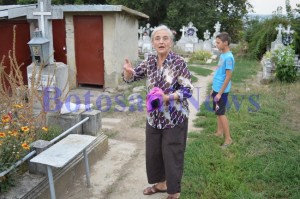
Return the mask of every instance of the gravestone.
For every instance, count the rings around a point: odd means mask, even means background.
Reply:
[[[270,52],[268,52],[265,54],[274,52],[275,50],[279,50],[284,48],[292,43],[293,41],[292,34],[295,32],[292,30],[290,25],[288,25],[286,30],[281,23],[280,25],[279,23],[278,27],[274,28],[278,31],[276,38],[276,40],[271,43],[271,48]],[[276,64],[272,62],[270,58],[266,58],[264,56],[261,62],[263,67],[263,80],[265,81],[271,79],[276,67],[275,65]],[[299,70],[300,67],[298,63],[298,57],[296,54],[295,59],[295,67]]]
[[[33,63],[27,67],[27,75],[29,88],[36,90],[38,92],[30,92],[38,94],[34,96],[34,112],[38,113],[41,111],[46,109],[54,111],[60,111],[59,105],[59,101],[53,100],[49,101],[50,99],[57,98],[60,100],[64,99],[69,91],[68,72],[68,66],[63,63],[58,62],[54,62],[53,55],[53,44],[52,27],[52,23],[51,19],[63,19],[63,14],[62,10],[58,9],[52,9],[50,0],[39,0],[37,8],[28,10],[27,17],[36,27],[36,21],[38,21],[38,25],[36,29],[41,31],[43,39],[49,40],[49,55],[43,54],[39,55],[44,57],[39,58],[42,60],[49,59],[49,65],[43,65],[43,63],[39,63],[34,61],[35,60],[33,50],[32,53],[33,59]],[[28,42],[32,45],[33,45],[33,42]]]
[[[47,66],[48,67],[42,68],[44,66],[38,66],[34,63],[30,64],[27,68],[28,88],[37,90],[37,96],[34,97],[34,102],[33,106],[35,114],[43,110],[47,112],[51,111],[52,112],[59,112],[61,104],[58,102],[63,101],[69,91],[68,74],[68,68],[65,64],[60,62],[53,63]]]
[[[146,27],[139,26],[141,27],[138,29],[139,39],[138,43],[139,53],[142,54],[146,55],[153,52],[152,44],[151,39],[151,34],[154,29],[155,28],[150,27],[150,24],[148,23],[147,22]]]
[[[284,27],[283,32],[284,34],[282,39],[282,43],[286,46],[292,44],[293,40],[293,36],[294,30],[291,30],[291,25],[288,25],[286,30]]]
[[[144,44],[143,39],[143,33],[144,31],[142,26],[140,26],[140,28],[138,30],[139,37],[138,44],[138,48],[140,50],[138,50],[140,54],[142,52],[143,42]]]
[[[272,52],[280,48],[283,48],[284,46],[282,42],[282,31],[284,30],[284,26],[283,28],[282,24],[279,24],[279,26],[275,28],[278,32],[277,37],[276,35],[276,40],[271,43],[271,52]]]
[[[190,22],[189,21],[188,26],[183,26],[180,30],[182,33],[182,35],[180,39],[176,44],[175,46],[181,50],[185,51],[186,52],[194,52],[196,48],[197,49],[201,49],[201,44],[199,44],[199,38],[197,37],[197,33],[198,29],[195,27],[194,27],[192,22]]]
[[[221,33],[220,32],[221,24],[219,22],[219,20],[215,25],[214,27],[215,31],[213,34],[212,38],[211,39],[212,47],[215,48],[216,46],[216,36]]]
[[[270,59],[264,58],[263,58],[261,62],[263,67],[263,72],[262,77],[263,75],[262,79],[264,80],[268,80],[271,79],[273,71],[274,71],[274,65],[271,61]]]
[[[34,9],[28,9],[27,15],[27,19],[31,20],[38,20],[38,26],[34,21],[35,25],[33,25],[37,28],[42,31],[42,36],[50,40],[49,50],[50,54],[53,53],[53,43],[52,28],[52,24],[51,20],[54,19],[63,19],[63,12],[61,9],[57,8],[52,8],[51,4],[51,0],[38,0],[38,7]],[[54,62],[54,60],[53,56],[50,56],[49,60],[50,64]]]
[[[205,33],[204,31],[204,36],[205,42],[204,40],[203,50],[210,51],[211,53],[212,48],[212,44],[210,38],[210,34],[211,34],[207,29]]]

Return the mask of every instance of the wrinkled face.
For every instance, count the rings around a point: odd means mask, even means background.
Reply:
[[[226,47],[228,46],[228,42],[227,41],[223,42],[220,38],[216,38],[216,47],[221,51],[223,51],[225,48]]]
[[[156,50],[158,54],[165,55],[163,54],[168,54],[171,49],[172,43],[172,39],[170,37],[169,33],[165,30],[160,30],[156,32],[153,38],[152,44],[155,49]]]

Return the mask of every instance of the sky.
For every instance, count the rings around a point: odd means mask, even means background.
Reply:
[[[283,14],[286,13],[285,10],[285,0],[249,0],[249,1],[253,6],[253,7],[255,14],[272,14],[273,11],[276,11],[278,6],[282,6],[283,10]],[[296,4],[300,4],[300,0],[290,0],[290,4],[292,8],[292,9],[296,8]]]

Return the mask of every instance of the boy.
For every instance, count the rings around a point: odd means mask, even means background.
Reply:
[[[229,128],[229,123],[225,115],[226,105],[229,92],[231,88],[231,81],[232,73],[234,69],[234,57],[229,47],[231,39],[227,32],[223,32],[216,36],[216,46],[221,52],[217,70],[216,70],[214,75],[212,88],[211,95],[213,99],[213,108],[217,117],[217,131],[215,132],[215,136],[222,137],[225,135],[225,140],[221,147],[225,148],[232,144],[232,141]]]

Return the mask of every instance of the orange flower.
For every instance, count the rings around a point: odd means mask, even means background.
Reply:
[[[30,148],[30,146],[25,142],[23,143],[22,144],[23,149],[29,150]]]
[[[30,130],[28,126],[24,126],[20,128],[22,129],[21,130],[24,132],[28,132]]]
[[[7,123],[11,121],[11,117],[9,115],[6,115],[2,116],[2,121],[3,123]]]
[[[17,137],[18,133],[18,132],[14,130],[12,131],[7,132],[12,136]]]
[[[4,132],[0,132],[0,138],[2,138],[6,137],[6,134]]]
[[[46,127],[42,127],[42,131],[43,130],[46,132],[48,132],[48,128]]]
[[[24,106],[21,104],[16,104],[15,103],[14,108],[22,108]]]

